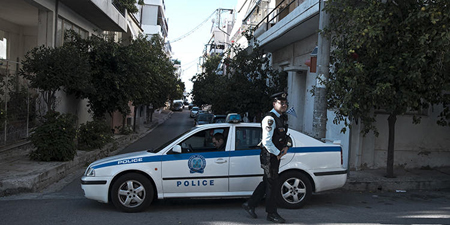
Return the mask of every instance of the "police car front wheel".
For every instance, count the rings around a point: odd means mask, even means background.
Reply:
[[[127,212],[138,212],[143,210],[149,206],[153,199],[154,193],[153,187],[151,183],[148,178],[140,174],[134,173],[130,173],[121,176],[113,183],[111,191],[111,199],[114,206],[120,210]]]
[[[278,191],[279,189],[279,194],[277,198],[279,206],[284,208],[293,209],[300,208],[305,204],[312,194],[312,186],[310,181],[307,176],[300,172],[296,171],[290,171],[280,175],[279,180]]]

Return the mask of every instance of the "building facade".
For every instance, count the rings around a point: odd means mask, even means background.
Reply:
[[[298,117],[289,116],[289,124],[291,128],[327,142],[338,144],[342,146],[344,154],[344,164],[349,169],[365,169],[384,168],[387,164],[387,152],[388,130],[387,115],[377,111],[376,126],[381,134],[376,138],[371,132],[365,136],[361,134],[361,124],[352,124],[352,128],[341,134],[342,124],[333,124],[334,112],[323,108],[324,102],[317,95],[313,96],[311,92],[314,86],[320,86],[318,80],[321,67],[327,68],[319,63],[326,57],[330,57],[320,48],[326,45],[317,32],[324,23],[323,0],[239,0],[236,7],[237,13],[237,21],[232,33],[232,42],[245,44],[246,40],[241,33],[249,29],[254,29],[254,34],[260,44],[271,56],[271,63],[273,67],[288,73],[288,100],[295,110]],[[411,168],[428,168],[450,166],[450,127],[441,127],[436,124],[437,115],[440,111],[435,108],[422,113],[422,123],[416,126],[412,122],[412,114],[399,117],[396,126],[395,158],[394,162],[396,167]],[[320,127],[316,121],[325,120],[324,136],[317,136]]]
[[[86,0],[82,1],[62,0],[0,0],[0,59],[1,63],[0,67],[4,69],[6,76],[16,75],[20,67],[20,63],[28,51],[38,46],[57,47],[63,45],[64,33],[67,30],[73,30],[83,37],[87,37],[94,34],[105,34],[112,35],[117,39],[129,40],[144,32],[138,20],[135,16],[124,11],[120,11],[113,5],[112,0]],[[79,124],[93,119],[88,112],[87,103],[87,99],[78,99],[61,91],[57,95],[57,103],[56,110],[62,113],[69,113],[77,115]],[[26,81],[22,80],[22,85],[27,86]],[[1,96],[7,101],[8,95]],[[8,131],[11,127],[5,127]],[[22,134],[26,137],[29,134]],[[26,121],[20,121],[21,124]],[[25,122],[29,124],[30,120]]]

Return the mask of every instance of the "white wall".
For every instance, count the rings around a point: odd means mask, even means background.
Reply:
[[[308,70],[306,71],[300,70],[302,71],[293,71],[288,73],[288,100],[290,104],[290,107],[294,107],[298,118],[289,115],[289,124],[290,128],[300,131],[308,135],[313,136],[314,97],[311,92],[317,81],[317,73],[312,73]],[[277,68],[284,68],[284,70],[291,68],[298,68],[305,67],[305,61],[311,58],[311,52],[316,47],[318,36],[316,33],[304,39],[296,42],[278,50],[272,53],[272,57],[273,66]],[[333,124],[334,113],[328,110],[327,117],[328,115],[326,138],[322,141],[339,144],[343,150],[343,156],[344,166],[347,168],[349,160],[350,133],[349,131],[344,134],[340,132],[343,126],[342,124],[338,125]]]
[[[412,115],[398,116],[396,121],[395,134],[394,157],[394,167],[399,168],[429,168],[450,166],[450,127],[443,127],[436,124],[437,116],[443,107],[436,106],[433,110],[429,109],[427,116],[423,116],[421,123],[416,125],[412,123]],[[388,136],[388,115],[380,114],[376,116],[376,125],[380,134],[376,138],[371,131],[365,137],[358,132],[361,125],[352,126],[352,142],[350,167],[356,169],[386,168],[387,160]]]
[[[19,57],[19,61],[23,60],[26,53],[33,48],[41,45],[52,46],[54,45],[55,14],[54,15],[55,1],[51,0],[41,0],[34,2],[40,5],[36,9],[35,20],[37,21],[35,26],[21,26],[5,20],[0,19],[0,30],[4,31],[5,36],[8,40],[8,59],[16,61]],[[70,113],[78,115],[79,122],[84,123],[92,118],[87,112],[87,100],[78,100],[73,97],[61,92],[57,94],[58,100],[57,110],[58,110],[64,113]],[[100,29],[75,13],[60,2],[59,7],[59,16],[77,25],[90,33],[101,32]]]
[[[143,6],[142,15],[142,25],[152,25],[156,26],[157,25],[158,15],[158,6],[150,5],[145,5]]]
[[[394,162],[395,166],[407,168],[434,167],[450,166],[450,127],[443,127],[436,124],[438,114],[443,107],[435,107],[433,111],[429,109],[429,116],[424,116],[420,124],[416,125],[412,123],[412,116],[401,116],[397,118],[395,134],[395,143]],[[377,124],[380,134],[375,140],[374,147],[375,155],[377,159],[374,163],[374,167],[386,167],[386,155],[388,144],[388,128],[387,115],[377,115]]]

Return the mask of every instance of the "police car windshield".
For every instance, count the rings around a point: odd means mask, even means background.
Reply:
[[[155,149],[148,150],[148,152],[156,153],[160,151],[179,138],[189,132],[193,130],[198,129],[198,127],[192,127],[192,128],[181,134],[172,139],[159,147]]]

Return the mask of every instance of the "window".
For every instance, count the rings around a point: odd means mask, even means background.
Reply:
[[[7,50],[7,39],[3,39],[5,38],[1,39],[0,40],[0,59],[5,59],[7,58],[7,54],[5,53],[7,53],[6,48]]]
[[[56,46],[62,46],[64,42],[64,32],[68,30],[73,30],[83,38],[87,38],[88,36],[88,32],[80,27],[65,19],[60,17],[59,16],[57,22],[56,41]]]
[[[226,149],[219,149],[213,144],[213,140],[212,139],[215,134],[219,133],[223,134],[224,138],[224,142],[223,145],[226,145],[227,138],[228,132],[228,128],[213,128],[215,129],[211,129],[200,131],[196,133],[181,143],[180,144],[182,148],[182,153],[203,152],[219,151],[223,151]]]
[[[261,128],[255,127],[238,127],[236,130],[236,138],[235,149],[238,150],[245,150],[258,149],[261,148],[257,145],[261,142],[262,132]]]

